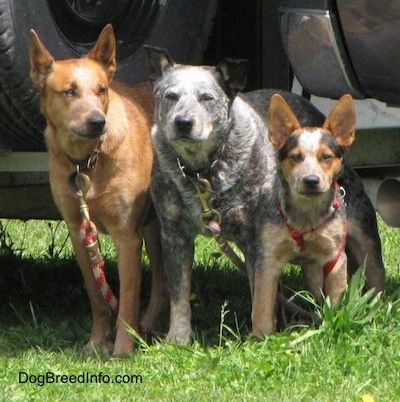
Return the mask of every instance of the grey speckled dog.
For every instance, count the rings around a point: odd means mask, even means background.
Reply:
[[[162,241],[163,255],[169,281],[171,301],[171,318],[168,339],[181,343],[189,342],[192,333],[189,297],[191,285],[191,275],[194,252],[194,240],[197,234],[211,235],[210,227],[213,222],[219,223],[224,237],[236,243],[245,255],[252,299],[252,331],[256,336],[267,335],[275,331],[275,312],[276,288],[281,269],[276,265],[280,256],[276,252],[273,230],[278,227],[287,234],[288,243],[295,243],[278,208],[279,201],[277,183],[278,169],[275,149],[268,138],[268,130],[265,123],[267,107],[272,96],[271,92],[258,92],[245,96],[235,96],[244,88],[247,70],[247,61],[225,59],[217,67],[180,65],[173,62],[165,50],[148,47],[150,74],[157,102],[152,137],[156,153],[156,160],[153,173],[152,191],[155,204],[162,226]],[[302,125],[318,125],[323,123],[325,117],[300,97],[289,95],[288,102],[301,116],[297,117]],[[360,211],[357,223],[362,222],[364,215]],[[380,243],[375,247],[379,258]],[[375,213],[370,208],[366,215]],[[350,175],[349,181],[355,178]]]
[[[175,64],[164,49],[148,48],[150,68],[150,77],[154,82],[154,92],[158,102],[152,134],[157,160],[154,170],[152,189],[156,207],[162,226],[162,246],[171,294],[171,317],[168,339],[182,343],[188,342],[192,333],[189,298],[191,283],[191,274],[194,252],[194,239],[197,234],[211,234],[199,218],[203,212],[202,205],[195,194],[205,178],[211,186],[209,205],[222,216],[221,225],[224,237],[235,242],[245,255],[252,296],[252,322],[253,332],[258,335],[271,333],[272,329],[264,313],[265,299],[269,297],[264,291],[265,275],[263,255],[265,245],[260,235],[264,222],[258,206],[263,200],[263,188],[268,180],[272,180],[273,175],[266,175],[273,150],[268,141],[265,124],[257,113],[244,101],[235,94],[244,88],[247,71],[247,61],[225,59],[216,67],[198,67]]]

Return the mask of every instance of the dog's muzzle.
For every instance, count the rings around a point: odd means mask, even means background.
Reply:
[[[72,123],[70,127],[71,131],[77,135],[85,139],[89,139],[90,140],[98,138],[105,133],[106,125],[106,118],[104,114],[96,111],[97,112],[93,112],[85,118]]]

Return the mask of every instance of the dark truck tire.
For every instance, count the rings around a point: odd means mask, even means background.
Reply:
[[[0,0],[0,150],[25,151],[45,151],[45,146],[43,138],[44,120],[39,111],[38,93],[32,86],[29,76],[29,60],[28,47],[29,29],[35,29],[42,41],[56,59],[78,57],[88,52],[103,27],[109,22],[113,24],[118,44],[118,67],[116,79],[132,84],[147,80],[147,57],[142,45],[147,44],[167,48],[173,58],[179,62],[188,63],[200,62],[210,33],[217,6],[217,0],[105,0],[101,2],[94,0]]]

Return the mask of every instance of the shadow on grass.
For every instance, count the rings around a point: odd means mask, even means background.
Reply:
[[[15,354],[29,348],[40,348],[48,350],[58,350],[72,347],[78,350],[88,339],[90,328],[90,313],[89,302],[79,269],[74,259],[40,260],[27,259],[12,255],[2,255],[0,259],[0,354]],[[251,328],[251,304],[249,287],[247,278],[229,265],[221,269],[216,262],[211,266],[197,265],[193,272],[191,299],[192,321],[198,341],[204,346],[217,345],[220,340],[219,335],[221,320],[221,307],[227,302],[224,315],[224,324],[239,334],[246,336]],[[299,270],[292,268],[287,270],[282,279],[285,285],[284,292],[288,298],[295,292],[305,288]],[[145,268],[143,274],[141,311],[147,306],[150,290],[150,270]],[[107,261],[106,266],[108,281],[116,293],[118,289],[118,277],[115,261]],[[297,318],[284,315],[278,308],[278,323],[281,329],[295,322]],[[158,331],[166,333],[168,327],[169,315],[168,310],[161,319]],[[399,288],[399,279],[388,278],[388,291],[389,295]],[[302,308],[312,308],[303,304]],[[296,298],[296,303],[303,303]]]
[[[58,349],[77,345],[81,346],[87,341],[90,330],[90,306],[79,268],[74,259],[62,259],[54,261],[28,259],[13,255],[2,255],[0,261],[0,354],[35,347],[46,349]],[[220,320],[221,306],[227,299],[229,303],[226,324],[235,327],[245,328],[249,325],[250,313],[250,295],[247,278],[234,269],[221,269],[216,266],[210,268],[198,267],[194,270],[191,300],[193,315],[193,327],[201,331],[204,342],[209,343],[217,342]],[[151,274],[147,266],[143,271],[141,303],[141,312],[145,310],[149,299]],[[118,296],[118,277],[115,261],[106,261],[106,277],[114,291]],[[164,333],[168,330],[169,313],[167,310],[161,319],[157,330]]]

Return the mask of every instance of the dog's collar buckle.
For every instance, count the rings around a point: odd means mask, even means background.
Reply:
[[[88,158],[86,164],[86,168],[89,169],[93,169],[95,166],[98,160],[98,156],[100,152],[101,151],[96,148]]]
[[[338,209],[342,199],[343,201],[346,195],[346,191],[343,186],[340,186],[337,182],[336,184],[336,191],[338,194],[338,196],[334,198],[334,200],[332,204],[332,207],[334,211]]]

